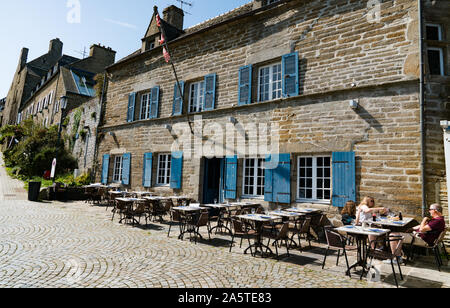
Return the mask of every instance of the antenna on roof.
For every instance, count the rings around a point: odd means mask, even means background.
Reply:
[[[194,3],[193,2],[189,2],[182,0],[174,0],[180,3],[180,9],[184,11],[183,12],[189,15],[193,15],[192,14],[184,10],[183,9],[183,5],[186,5],[190,7],[193,7]]]
[[[79,54],[82,55],[83,59],[85,59],[87,55],[86,47],[85,46],[83,51],[79,51],[75,50],[74,51]]]

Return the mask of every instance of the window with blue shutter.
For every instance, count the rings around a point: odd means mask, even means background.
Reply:
[[[332,154],[332,167],[333,165],[332,174],[332,181],[333,185],[332,202],[333,206],[340,207],[344,207],[347,201],[351,200],[356,202],[356,177],[355,156],[355,152],[336,152]]]
[[[104,156],[103,154],[102,172],[101,179],[101,183],[105,185],[108,183],[108,179],[109,165],[110,155],[106,154]]]
[[[283,97],[291,97],[299,95],[299,59],[298,52],[293,53],[282,56],[282,69],[283,91]]]
[[[143,186],[144,188],[148,188],[152,187],[152,170],[153,158],[153,154],[151,153],[145,153],[144,155],[143,168]]]
[[[272,169],[265,169],[265,201],[277,203],[290,204],[291,202],[291,154],[275,154],[271,155],[266,155],[266,165],[271,163],[272,159],[276,162],[278,157],[278,164],[276,168]]]
[[[203,110],[206,111],[214,110],[215,108],[216,92],[216,83],[217,75],[215,74],[211,74],[206,76],[205,77],[205,83],[204,102],[204,106]]]
[[[245,66],[240,68],[239,73],[239,89],[238,98],[239,96],[238,104],[239,106],[246,105],[251,103],[252,95],[252,67],[250,64],[249,66]]]
[[[130,181],[131,165],[131,154],[129,153],[127,153],[123,155],[123,161],[122,180],[122,184],[125,185],[130,185]]]
[[[170,187],[173,189],[181,189],[182,185],[182,178],[183,158],[183,152],[174,152],[172,153],[171,162],[171,172]]]
[[[178,83],[175,83],[174,88],[173,111],[172,114],[175,115],[181,115],[183,111],[184,90],[185,85],[184,81],[180,81],[181,94],[179,88]]]
[[[159,96],[160,88],[158,87],[154,87],[156,88],[152,88],[151,92],[150,105],[151,112],[150,113],[150,117],[151,119],[155,119],[158,118],[159,104]]]
[[[134,120],[135,109],[136,101],[136,93],[131,93],[129,96],[128,106],[127,117],[127,122],[133,122]]]
[[[224,186],[225,194],[225,199],[236,199],[237,197],[237,172],[238,158],[237,156],[234,156],[230,157],[226,157],[225,160],[225,188]]]

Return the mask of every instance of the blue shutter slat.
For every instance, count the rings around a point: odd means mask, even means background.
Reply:
[[[127,117],[127,122],[132,122],[134,121],[134,117],[136,101],[136,93],[131,93],[129,96],[128,106]]]
[[[129,153],[127,153],[123,155],[123,160],[122,179],[122,184],[125,185],[130,185],[131,159],[131,154]]]
[[[156,87],[151,90],[151,98],[150,102],[151,106],[150,118],[153,119],[154,119],[158,118],[159,104],[159,96],[160,88],[158,87]]]
[[[226,157],[225,162],[225,199],[236,199],[237,197],[237,169],[238,159],[237,155],[232,157]]]
[[[177,82],[176,84],[175,82],[174,89],[174,95],[173,106],[173,110],[172,114],[175,115],[181,115],[183,111],[183,107],[184,87],[184,81],[180,81],[181,93],[180,93]]]
[[[332,205],[338,207],[344,207],[347,201],[351,200],[356,202],[356,177],[355,154],[354,152],[336,152],[332,154],[333,178],[332,180],[333,184]]]
[[[299,59],[298,52],[294,53],[285,55],[282,58],[282,68],[283,90],[283,96],[286,97],[299,96]]]
[[[103,156],[102,170],[101,183],[105,185],[108,183],[108,174],[110,155],[106,154]]]
[[[182,183],[182,177],[183,157],[183,152],[174,152],[172,153],[171,164],[171,172],[170,187],[173,189],[181,189]]]
[[[264,192],[265,196],[264,195],[264,200],[268,202],[273,202],[273,169],[265,169],[265,188]],[[268,165],[271,160],[272,156],[273,155],[266,155],[266,161],[265,159],[266,165]]]
[[[143,171],[143,187],[146,188],[150,188],[152,185],[152,170],[153,154],[151,153],[146,153],[144,154]]]
[[[249,66],[245,66],[240,68],[239,73],[239,83],[238,104],[239,106],[246,105],[251,103],[252,93],[251,89],[252,85],[252,67],[250,64]]]
[[[204,106],[203,110],[206,111],[214,110],[215,108],[216,92],[216,83],[217,75],[215,74],[211,74],[206,76],[205,77]]]

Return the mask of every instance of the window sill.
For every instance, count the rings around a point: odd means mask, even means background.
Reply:
[[[253,199],[264,200],[264,196],[257,196],[247,195],[243,195],[239,198],[244,199]]]
[[[295,202],[298,203],[305,203],[314,204],[327,205],[331,205],[331,200],[321,200],[303,199],[296,199]]]

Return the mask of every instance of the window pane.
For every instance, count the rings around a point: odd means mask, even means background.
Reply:
[[[429,49],[428,52],[428,57],[430,74],[433,75],[441,75],[444,73],[441,71],[442,65],[441,58],[441,54],[440,50],[435,50]]]

